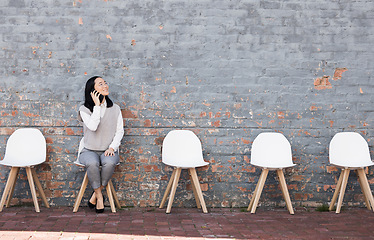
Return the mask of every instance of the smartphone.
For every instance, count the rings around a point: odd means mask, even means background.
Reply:
[[[103,102],[104,96],[101,94],[99,94],[99,100],[101,104]],[[92,92],[94,93],[98,91],[93,90]]]

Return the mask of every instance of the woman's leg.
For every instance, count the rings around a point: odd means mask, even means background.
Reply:
[[[113,174],[114,170],[116,166],[119,162],[119,156],[117,152],[113,155],[115,156],[106,156],[103,154],[100,156],[102,168],[101,171],[101,184],[104,188],[107,185]]]
[[[92,151],[84,149],[81,153],[79,159],[80,162],[85,165],[89,181],[93,189],[99,189],[101,186],[100,162],[100,158],[98,154]],[[90,200],[89,200],[91,204],[96,204],[96,200],[97,196],[96,197],[96,192],[95,190],[95,194],[92,195]]]

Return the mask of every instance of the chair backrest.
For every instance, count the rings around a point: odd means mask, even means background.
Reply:
[[[9,138],[7,142],[4,159],[2,162],[9,166],[20,167],[32,166],[35,165],[40,164],[46,161],[46,141],[42,133],[38,129],[32,128],[23,128],[15,131]]]
[[[291,146],[289,142],[283,134],[274,132],[265,132],[258,135],[253,142],[251,152],[251,164],[257,166],[265,168],[274,169],[278,169],[295,166],[292,161],[292,155]]]
[[[336,134],[332,139],[330,143],[329,150],[329,157],[330,163],[337,166],[346,167],[365,167],[370,166],[374,164],[371,160],[369,149],[368,145],[366,141],[359,133],[353,132],[342,132]]]
[[[162,155],[162,162],[167,165],[184,168],[191,168],[203,166],[210,164],[203,160],[202,149],[201,143],[197,136],[190,130],[173,130],[168,133],[163,142]]]

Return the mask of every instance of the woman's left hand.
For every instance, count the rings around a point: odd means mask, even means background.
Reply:
[[[107,156],[114,156],[114,149],[113,148],[109,148],[105,151],[104,155]]]

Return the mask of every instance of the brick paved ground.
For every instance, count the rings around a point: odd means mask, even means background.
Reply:
[[[81,207],[78,213],[73,213],[71,207],[54,207],[50,209],[42,208],[40,213],[35,213],[33,207],[12,207],[4,209],[0,216],[0,239],[4,240],[13,239],[204,239],[208,238],[233,239],[340,239],[373,239],[374,225],[374,213],[364,208],[352,208],[344,210],[340,215],[332,212],[318,212],[313,209],[296,209],[295,215],[289,215],[286,209],[258,209],[257,214],[251,214],[240,209],[221,208],[213,209],[207,214],[202,214],[199,209],[173,208],[171,214],[165,214],[164,210],[149,208],[132,208],[120,210],[115,214],[107,212],[99,215],[87,208]]]

